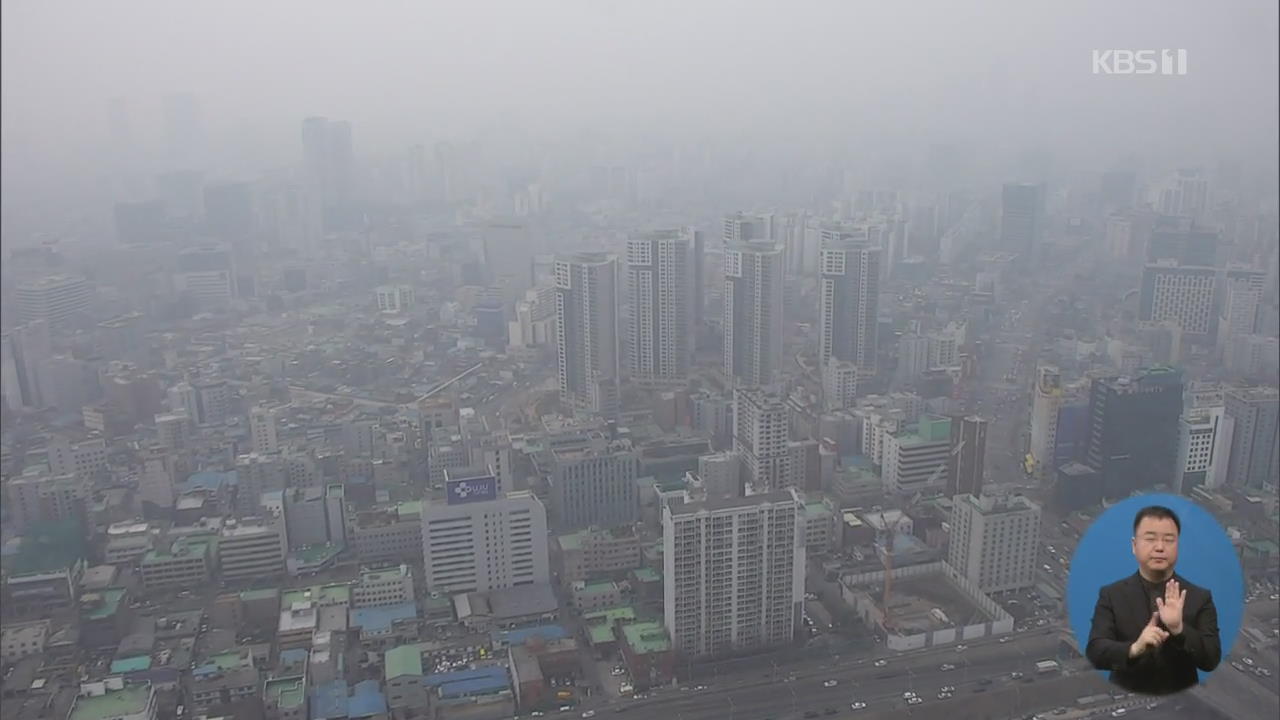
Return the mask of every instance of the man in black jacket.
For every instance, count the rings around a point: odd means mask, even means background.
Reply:
[[[1217,615],[1210,590],[1196,586],[1175,574],[1181,521],[1170,508],[1150,505],[1136,513],[1131,549],[1140,566],[1135,574],[1100,589],[1085,654],[1097,670],[1111,670],[1111,681],[1133,692],[1158,695],[1182,691],[1198,683],[1197,669],[1211,672],[1221,661],[1221,649]]]

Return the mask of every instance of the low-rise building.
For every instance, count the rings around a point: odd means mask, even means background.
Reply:
[[[352,590],[352,599],[354,607],[359,608],[398,605],[414,601],[415,595],[411,569],[406,565],[402,564],[396,567],[362,571],[358,580]]]
[[[418,564],[422,562],[423,547],[421,511],[423,502],[419,501],[397,503],[393,506],[360,512],[356,514],[349,533],[350,544],[360,562],[369,564],[388,562],[404,562]]]
[[[620,623],[614,626],[623,660],[632,679],[633,686],[638,690],[670,684],[674,675],[674,656],[670,636],[661,622],[644,622]]]
[[[305,676],[276,677],[265,683],[263,690],[264,717],[268,720],[303,720],[308,718],[307,685]]]
[[[561,582],[568,583],[622,572],[639,567],[641,563],[640,539],[631,525],[611,528],[592,527],[577,532],[559,536],[557,540],[561,565]]]
[[[428,694],[424,682],[425,675],[423,669],[422,656],[418,646],[411,644],[392,648],[384,653],[384,679],[388,704],[393,711],[417,709],[426,707]]]
[[[608,580],[588,582],[580,581],[573,583],[570,589],[572,605],[584,613],[622,605],[623,597],[622,585]]]
[[[157,720],[156,693],[151,683],[126,683],[123,677],[115,676],[100,681],[82,684],[79,695],[75,699],[66,720]]]
[[[220,533],[217,546],[220,575],[225,581],[277,576],[284,572],[287,539],[278,518],[251,518],[238,521],[234,519],[227,520]]]
[[[0,630],[0,661],[7,665],[15,662],[24,657],[42,654],[49,634],[49,620],[40,620],[32,622],[3,626]]]
[[[398,605],[360,608],[350,610],[350,629],[359,631],[359,639],[362,647],[368,651],[381,651],[418,640],[420,630],[415,603],[409,602]]]
[[[144,555],[140,563],[141,576],[144,586],[149,590],[165,587],[178,587],[191,588],[203,585],[209,580],[210,551],[208,542],[180,538],[171,545],[169,551],[152,550]]]

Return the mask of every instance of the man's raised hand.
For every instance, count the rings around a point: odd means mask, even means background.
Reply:
[[[1165,597],[1156,599],[1157,611],[1160,619],[1171,634],[1178,634],[1182,631],[1183,611],[1187,591],[1180,588],[1176,579],[1171,579],[1165,584]]]
[[[1155,611],[1137,640],[1132,643],[1129,649],[1129,658],[1137,657],[1152,648],[1158,647],[1168,638],[1170,633],[1157,625],[1157,621],[1162,617],[1160,611]]]

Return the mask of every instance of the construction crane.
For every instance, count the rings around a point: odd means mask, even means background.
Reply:
[[[888,527],[884,517],[883,509],[880,513],[881,528],[887,537],[881,541],[882,551],[882,563],[885,569],[885,577],[882,604],[884,611],[884,619],[883,624],[887,632],[892,626],[890,608],[893,562],[894,543],[899,525],[907,518],[904,514],[899,516],[892,528]],[[961,451],[965,444],[963,437],[950,451],[945,459],[939,463],[935,470],[923,485],[928,486],[936,482],[953,457]],[[921,492],[917,492],[909,504],[914,505],[921,498]]]

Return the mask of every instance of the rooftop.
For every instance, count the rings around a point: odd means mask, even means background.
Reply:
[[[653,568],[643,567],[632,571],[637,581],[646,583],[651,582],[660,582],[662,578],[661,574]]]
[[[319,585],[285,591],[281,597],[281,607],[287,608],[298,602],[314,602],[320,605],[339,604],[349,604],[351,595],[350,585],[337,583],[335,584]]]
[[[299,677],[277,678],[268,680],[264,686],[263,695],[265,701],[283,709],[289,709],[296,708],[302,705],[305,699],[305,678]]]
[[[797,497],[788,489],[771,492],[754,494],[739,498],[710,498],[699,501],[682,503],[678,502],[669,506],[672,516],[692,515],[702,511],[707,511],[711,512],[744,508],[750,508],[768,504],[777,504],[797,502]]]
[[[152,658],[148,655],[139,655],[130,657],[113,660],[110,665],[110,673],[119,674],[141,671],[149,669],[152,663]]]
[[[83,615],[85,619],[94,620],[104,619],[115,615],[127,590],[121,588],[110,588],[99,593],[87,594],[81,597],[82,608],[86,607],[84,602],[93,595],[101,598],[101,602],[91,603]]]
[[[441,697],[445,698],[492,694],[508,690],[510,686],[508,668],[500,666],[487,666],[474,669],[428,675],[423,679],[426,686],[435,689]]]
[[[373,570],[363,570],[360,574],[360,582],[373,583],[382,582],[393,579],[398,579],[407,577],[410,573],[409,569],[407,565],[402,564],[398,566],[387,568],[381,568]]]
[[[371,631],[375,632],[390,629],[393,623],[397,621],[415,619],[417,615],[417,609],[415,603],[407,602],[397,605],[354,609],[350,611],[350,627],[358,627],[367,632]]]
[[[510,630],[493,631],[494,645],[516,646],[525,644],[529,640],[535,637],[539,637],[544,641],[551,641],[570,636],[568,632],[563,626],[551,624]]]
[[[654,621],[625,624],[620,627],[628,646],[638,654],[646,654],[670,651],[671,647],[670,639],[666,629],[661,623]]]
[[[424,674],[420,649],[417,644],[399,646],[387,651],[384,655],[384,677],[388,681],[396,677],[407,675],[419,676]]]
[[[146,710],[152,694],[152,688],[150,683],[130,686],[117,690],[107,690],[104,694],[77,696],[67,720],[112,720],[123,716],[142,713]]]

